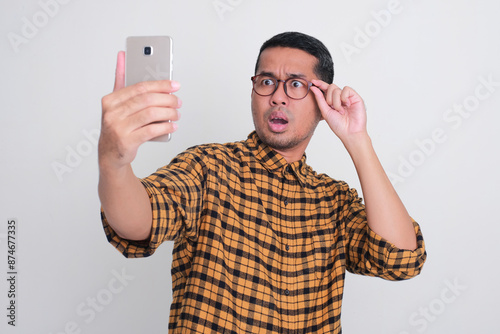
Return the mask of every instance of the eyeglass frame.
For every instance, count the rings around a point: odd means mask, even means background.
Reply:
[[[283,82],[284,91],[287,97],[288,97],[294,100],[300,100],[305,98],[308,94],[313,83],[309,81],[306,79],[299,77],[291,77],[285,80],[280,80],[270,75],[264,74],[259,74],[251,77],[252,84],[252,88],[255,93],[260,96],[270,96],[274,94],[277,90],[280,82]],[[307,93],[301,98],[296,98],[289,96],[287,90],[286,85],[287,87],[286,83],[291,80],[296,80],[299,79],[307,82],[308,86],[307,87]],[[255,89],[255,79],[260,76],[267,76],[277,81],[275,88],[272,93],[266,95],[258,93]]]

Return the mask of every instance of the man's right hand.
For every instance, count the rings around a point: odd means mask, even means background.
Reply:
[[[173,93],[179,89],[179,83],[167,80],[161,81],[143,82],[124,88],[125,66],[125,52],[119,52],[117,62],[114,92],[102,98],[102,124],[98,150],[100,175],[98,191],[101,202],[108,223],[120,237],[132,240],[146,240],[150,234],[152,225],[152,212],[149,197],[144,187],[138,178],[134,175],[131,164],[135,157],[139,146],[143,143],[158,136],[167,134],[176,130],[175,122],[180,118],[177,110],[181,105],[181,101]]]
[[[179,89],[179,84],[174,81],[165,80],[159,81],[142,82],[128,87],[124,87],[125,77],[125,54],[122,50],[118,55],[114,89],[112,93],[102,98],[102,118],[101,133],[99,141],[99,164],[101,168],[115,170],[130,164],[134,159],[141,144],[156,137],[174,132],[177,127],[175,122],[180,118],[177,110],[181,105],[181,100],[173,94]]]

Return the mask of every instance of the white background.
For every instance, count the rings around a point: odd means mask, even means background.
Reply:
[[[182,118],[171,143],[149,143],[141,147],[133,166],[138,176],[145,176],[171,160],[177,153],[194,144],[243,140],[253,129],[250,108],[251,77],[260,44],[278,32],[294,30],[310,34],[325,42],[335,61],[335,83],[354,87],[364,99],[368,108],[369,130],[377,152],[412,216],[421,224],[429,255],[421,276],[405,282],[390,282],[375,278],[347,275],[342,318],[344,333],[497,333],[499,304],[497,243],[500,227],[497,206],[499,182],[500,67],[499,2],[491,0],[459,1],[402,0],[324,1],[253,1],[247,0],[163,1],[2,0],[0,7],[0,104],[0,251],[0,333],[166,333],[171,299],[170,269],[172,245],[166,242],[151,259],[126,260],[107,243],[100,221],[97,188],[98,177],[96,140],[100,126],[101,98],[112,90],[117,51],[122,50],[128,35],[171,35],[174,40],[174,78],[181,82]],[[308,161],[315,169],[360,188],[349,155],[324,123],[320,125],[308,149]],[[16,327],[7,325],[7,220],[18,219],[17,250]]]

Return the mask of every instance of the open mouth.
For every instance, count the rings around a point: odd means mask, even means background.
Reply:
[[[271,131],[276,132],[281,132],[285,130],[289,121],[285,113],[281,111],[275,111],[273,112],[272,112],[268,119],[269,124]]]
[[[273,124],[286,124],[289,122],[285,119],[280,117],[273,117],[275,118],[271,118],[270,121]]]

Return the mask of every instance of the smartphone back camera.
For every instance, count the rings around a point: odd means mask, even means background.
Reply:
[[[152,54],[152,50],[153,51],[151,46],[145,46],[144,49],[144,55],[148,56]]]

